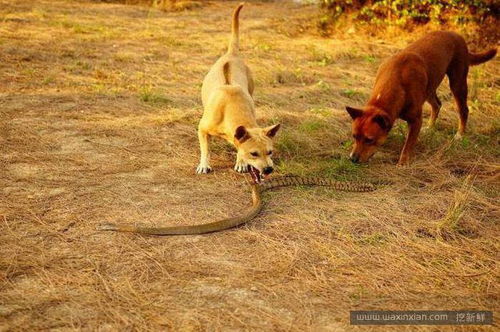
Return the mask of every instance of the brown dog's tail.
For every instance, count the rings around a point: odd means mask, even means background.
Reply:
[[[491,49],[487,51],[482,53],[469,53],[468,58],[469,56],[469,64],[472,65],[477,65],[485,62],[491,59],[496,55],[497,51],[497,49]]]
[[[234,53],[238,52],[239,48],[239,13],[241,9],[244,5],[244,3],[240,3],[236,9],[234,10],[232,20],[232,33],[231,38],[228,49],[228,53]]]

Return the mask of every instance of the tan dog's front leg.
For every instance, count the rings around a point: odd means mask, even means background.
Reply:
[[[405,144],[401,153],[399,161],[397,165],[400,166],[409,165],[410,159],[413,154],[413,150],[419,134],[422,124],[422,120],[423,119],[419,118],[411,122],[408,123],[409,129],[408,135]]]
[[[200,148],[200,162],[197,168],[196,173],[199,174],[206,174],[212,171],[212,169],[209,164],[209,157],[208,142],[209,138],[208,133],[201,129],[200,130],[199,128],[198,133]]]
[[[234,170],[240,173],[244,173],[248,172],[248,164],[242,159],[238,156],[237,155],[236,165],[235,163]]]

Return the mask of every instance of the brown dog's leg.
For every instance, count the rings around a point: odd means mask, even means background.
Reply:
[[[416,142],[422,125],[422,121],[421,117],[417,117],[416,119],[408,123],[409,130],[408,135],[406,139],[405,144],[401,153],[399,161],[397,165],[400,166],[408,165],[411,157],[413,153],[414,146]]]
[[[461,70],[457,70],[451,71],[448,75],[450,83],[450,88],[454,97],[458,109],[459,117],[458,130],[455,136],[456,139],[460,139],[465,132],[468,116],[469,110],[467,104],[467,96],[468,92],[467,81],[467,76],[468,68],[466,67]]]
[[[432,129],[435,125],[436,120],[439,114],[440,110],[442,104],[437,95],[435,91],[434,93],[430,95],[427,101],[431,106],[432,107],[430,117],[428,123],[428,127]]]

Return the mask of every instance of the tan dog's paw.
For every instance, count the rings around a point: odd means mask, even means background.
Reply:
[[[237,161],[234,167],[234,170],[239,173],[244,173],[248,172],[248,164],[242,161]]]
[[[463,134],[459,132],[457,132],[453,139],[454,140],[459,141],[463,139]]]
[[[211,172],[212,172],[212,168],[208,165],[205,165],[199,164],[196,170],[197,175],[198,174],[207,174]]]

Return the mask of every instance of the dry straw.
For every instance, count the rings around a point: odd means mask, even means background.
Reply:
[[[232,171],[235,154],[225,143],[214,141],[213,165],[215,173],[204,177],[193,175],[198,159],[196,125],[201,113],[199,90],[204,73],[226,47],[233,2],[213,2],[190,12],[168,13],[140,6],[78,1],[2,1],[0,72],[0,308],[0,330],[82,329],[87,330],[241,330],[334,331],[348,329],[349,309],[496,309],[498,305],[499,170],[498,137],[498,60],[473,68],[470,74],[470,129],[466,141],[451,143],[457,119],[447,84],[439,91],[444,104],[436,130],[421,133],[415,163],[409,168],[394,167],[406,129],[398,124],[384,147],[368,166],[355,166],[346,160],[349,147],[349,117],[343,110],[344,104],[359,106],[367,99],[379,62],[417,36],[405,34],[383,40],[358,34],[339,34],[330,39],[319,38],[310,28],[317,13],[315,7],[280,1],[250,2],[241,16],[241,50],[255,74],[258,121],[264,124],[282,122],[284,128],[277,142],[277,172],[389,184],[370,194],[342,193],[323,188],[290,188],[265,193],[265,213],[241,228],[211,235],[162,238],[94,231],[100,222],[141,222],[166,225],[193,224],[237,214],[247,203],[248,192],[243,178]]]

